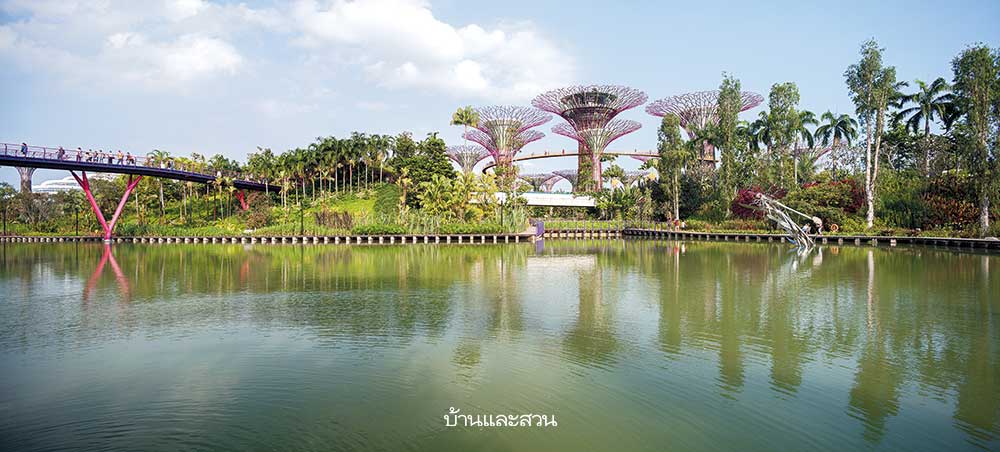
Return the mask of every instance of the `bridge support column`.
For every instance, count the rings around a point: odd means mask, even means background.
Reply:
[[[242,190],[240,190],[235,193],[235,197],[236,197],[240,204],[241,210],[245,211],[248,210],[248,204],[245,198],[245,192]]]
[[[131,193],[141,180],[141,175],[134,176],[130,175],[126,187],[126,189],[112,217],[110,223],[106,221],[104,216],[94,198],[90,187],[86,172],[81,172],[81,176],[78,176],[75,171],[71,171],[71,173],[83,190],[86,197],[89,203],[104,231],[104,241],[111,241],[112,232]]]

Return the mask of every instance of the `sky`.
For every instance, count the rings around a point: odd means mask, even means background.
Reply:
[[[504,104],[527,105],[537,93],[571,84],[623,84],[644,90],[652,100],[686,92],[717,89],[724,71],[740,78],[743,88],[766,95],[772,84],[791,81],[799,86],[802,108],[817,112],[854,113],[842,75],[846,67],[857,60],[860,43],[874,37],[885,49],[885,59],[903,80],[951,78],[950,60],[971,43],[1000,47],[1000,1],[889,1],[871,2],[749,1],[549,2],[545,1],[371,0],[214,1],[204,0],[0,0],[0,142],[74,148],[121,149],[143,154],[157,148],[177,155],[218,153],[241,160],[260,146],[278,151],[305,146],[320,136],[346,136],[352,131],[387,134],[410,131],[418,138],[435,131],[450,144],[462,144],[461,128],[448,125],[456,107]],[[639,107],[618,116],[642,122],[643,128],[612,143],[610,150],[654,149],[658,120]],[[540,127],[547,137],[526,147],[522,153],[576,148],[574,142],[549,130],[560,118]],[[526,161],[522,173],[576,168],[573,158]],[[38,170],[34,182],[65,177],[65,171]],[[0,179],[17,187],[17,171],[3,167]],[[639,162],[618,159],[625,169],[635,168]],[[749,119],[767,105],[743,114]]]

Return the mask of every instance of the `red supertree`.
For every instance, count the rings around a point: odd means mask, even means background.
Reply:
[[[447,148],[446,153],[451,160],[458,164],[463,172],[467,173],[471,173],[476,165],[483,160],[490,157],[490,152],[486,150],[483,146],[477,145],[454,145]]]
[[[588,85],[561,88],[541,94],[532,101],[532,105],[540,109],[558,115],[567,121],[569,128],[575,130],[575,135],[566,135],[566,126],[554,128],[554,132],[576,139],[579,143],[578,173],[581,179],[579,184],[573,183],[578,191],[585,191],[589,188],[598,188],[602,187],[600,158],[609,143],[615,139],[638,128],[618,134],[617,132],[624,130],[621,125],[616,126],[614,131],[603,131],[599,130],[609,127],[614,117],[623,111],[636,107],[646,102],[648,96],[640,90],[618,85]],[[607,140],[601,137],[614,137]]]
[[[718,106],[719,90],[711,90],[681,94],[654,101],[646,107],[646,112],[654,116],[661,117],[671,114],[677,115],[680,119],[680,124],[690,139],[695,139],[697,131],[711,124],[718,124]],[[762,95],[744,90],[741,94],[741,105],[740,112],[748,110],[761,104],[764,99]],[[716,160],[714,146],[704,143],[700,160],[708,166],[714,166]]]
[[[464,133],[465,138],[477,142],[489,151],[498,165],[510,165],[514,156],[523,146],[544,136],[541,132],[529,130],[551,120],[551,116],[535,108],[519,106],[489,106],[476,109],[479,119],[475,129]]]

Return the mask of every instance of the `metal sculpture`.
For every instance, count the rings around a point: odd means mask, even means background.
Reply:
[[[482,146],[478,145],[454,145],[447,148],[446,153],[449,158],[460,166],[461,170],[465,173],[471,173],[477,164],[491,155],[489,151]]]
[[[488,106],[476,109],[479,116],[479,121],[475,128],[465,133],[464,137],[480,144],[491,154],[498,165],[511,166],[514,155],[518,152],[527,144],[542,138],[544,134],[538,131],[530,130],[551,120],[551,116],[535,108],[519,106]]]
[[[559,115],[568,123],[553,127],[553,132],[576,139],[578,143],[578,176],[580,184],[573,184],[577,192],[600,188],[602,184],[600,158],[609,143],[614,140],[641,127],[633,127],[630,123],[639,124],[632,121],[627,121],[628,125],[611,121],[621,112],[638,106],[646,102],[648,96],[643,92],[633,88],[617,85],[586,85],[561,88],[541,94],[532,101],[532,105],[542,110]]]
[[[787,238],[791,243],[795,244],[800,251],[807,251],[814,246],[814,242],[811,236],[809,235],[811,227],[807,224],[806,226],[800,226],[792,219],[790,214],[795,214],[810,220],[816,227],[817,233],[822,233],[822,220],[817,217],[808,215],[792,208],[762,193],[758,193],[755,198],[753,205],[748,207],[764,212],[767,218],[773,221],[788,234]]]
[[[719,90],[695,92],[672,96],[651,102],[646,108],[646,112],[654,116],[662,117],[672,113],[680,118],[680,124],[690,139],[695,139],[698,131],[710,125],[718,124],[718,106]],[[744,90],[741,94],[741,103],[740,112],[751,109],[761,104],[764,99],[762,95]],[[706,142],[703,146],[701,154],[699,158],[705,165],[714,167],[716,160],[714,147]]]

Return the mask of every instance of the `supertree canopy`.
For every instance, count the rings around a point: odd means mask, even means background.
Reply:
[[[608,144],[618,138],[641,128],[641,124],[636,121],[616,119],[609,122],[603,127],[584,129],[576,129],[568,124],[558,124],[551,129],[554,133],[574,139],[589,149],[600,149],[599,153],[606,149]]]
[[[541,132],[529,130],[551,120],[551,116],[535,108],[519,106],[488,106],[478,108],[479,121],[475,130],[471,130],[466,133],[465,137],[480,144],[490,152],[498,165],[510,165],[514,156],[523,146],[544,136]]]
[[[547,186],[551,188],[551,184],[548,184],[550,180],[554,180],[552,184],[562,177],[551,173],[534,173],[532,174],[527,174],[519,175],[519,177],[530,184],[533,191],[548,191],[544,190]]]
[[[454,145],[447,148],[446,153],[450,159],[457,163],[465,173],[471,173],[476,165],[481,161],[489,157],[490,153],[482,146],[478,145]]]
[[[626,186],[630,186],[634,183],[642,179],[649,177],[650,173],[649,171],[634,170],[632,171],[626,171],[625,174],[624,181]]]
[[[555,174],[567,180],[575,190],[577,186],[579,173],[577,170],[559,170],[552,172]]]
[[[620,112],[639,106],[647,101],[647,95],[640,90],[618,85],[589,85],[560,88],[541,94],[531,102],[536,108],[559,115],[569,124],[557,126],[552,131],[578,140],[578,169],[580,184],[573,183],[578,192],[601,187],[601,173],[600,158],[609,143],[621,136],[638,129],[638,122],[635,127],[612,121]]]
[[[542,184],[542,188],[544,192],[548,193],[552,192],[556,183],[557,183],[564,178],[559,175],[553,175],[553,177],[547,180]]]
[[[713,90],[688,93],[664,98],[650,103],[646,108],[647,113],[660,117],[673,114],[679,117],[681,126],[686,132],[690,139],[694,139],[698,130],[712,124],[718,124],[718,106],[719,90]],[[761,104],[764,99],[762,95],[753,92],[743,91],[741,95],[741,112],[751,109]],[[715,166],[715,147],[705,142],[700,159],[706,165]]]

